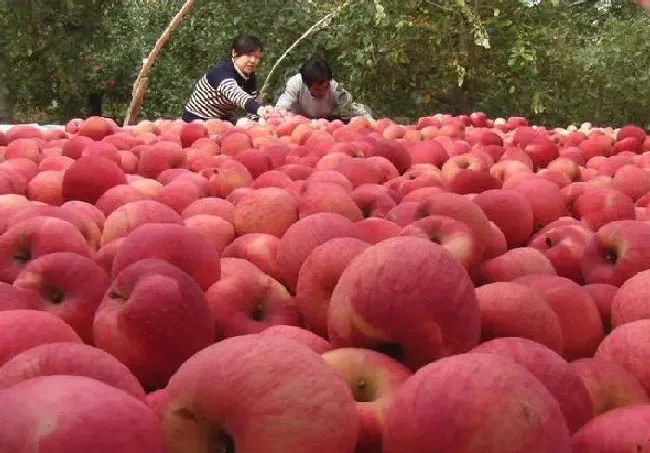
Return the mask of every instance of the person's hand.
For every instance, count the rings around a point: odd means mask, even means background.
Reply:
[[[257,111],[257,115],[261,118],[266,118],[270,112],[269,109],[272,109],[272,107],[266,106],[260,106]]]

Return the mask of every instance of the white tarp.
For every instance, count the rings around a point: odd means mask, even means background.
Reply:
[[[52,129],[64,129],[65,127],[66,126],[58,125],[42,125],[34,123],[31,123],[30,126],[35,126],[41,129],[47,130]],[[5,132],[13,126],[15,125],[11,124],[0,124],[0,132]]]

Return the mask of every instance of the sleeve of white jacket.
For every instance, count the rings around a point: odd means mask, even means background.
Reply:
[[[372,116],[372,114],[367,107],[362,104],[353,102],[353,96],[338,83],[335,90],[335,112],[340,114],[345,112],[352,116]]]
[[[284,109],[292,112],[298,101],[298,97],[302,84],[302,79],[299,73],[289,79],[286,84],[285,90],[280,96],[276,103],[275,108],[280,109]]]

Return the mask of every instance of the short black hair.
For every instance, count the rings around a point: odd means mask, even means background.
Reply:
[[[314,84],[320,84],[332,80],[333,77],[331,69],[327,61],[319,57],[313,57],[303,64],[300,69],[300,73],[303,81],[308,87]]]
[[[240,56],[248,54],[254,52],[258,50],[262,51],[263,47],[261,41],[257,36],[244,34],[240,34],[236,36],[232,42],[231,49],[234,52],[236,56]]]

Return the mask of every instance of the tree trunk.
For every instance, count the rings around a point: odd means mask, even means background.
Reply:
[[[15,92],[10,90],[6,87],[2,86],[0,89],[0,122],[11,124],[14,120],[14,112],[15,106],[17,102],[17,98]]]

